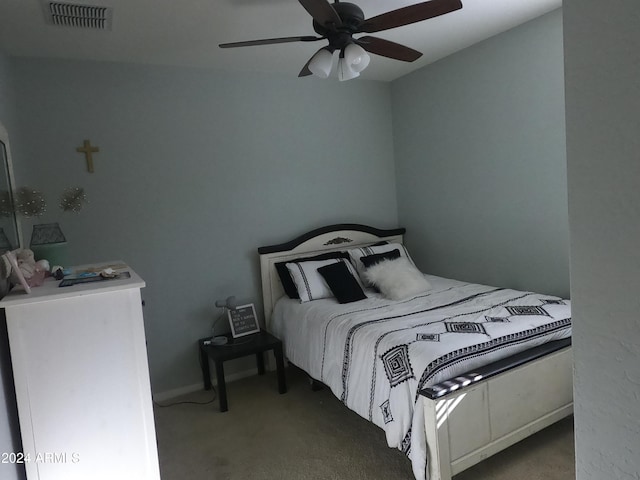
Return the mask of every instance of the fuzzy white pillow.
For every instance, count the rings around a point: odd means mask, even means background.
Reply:
[[[386,243],[382,245],[374,245],[351,249],[347,251],[350,256],[352,264],[354,265],[361,279],[366,282],[364,275],[366,268],[360,260],[362,257],[374,254],[387,253],[397,249],[399,250],[401,258],[407,258],[411,265],[415,266],[406,248],[403,244],[395,243]]]
[[[402,257],[394,260],[384,260],[368,268],[364,273],[366,280],[370,283],[376,286],[385,297],[394,300],[402,300],[418,294],[423,293],[432,287],[421,272],[406,258]]]

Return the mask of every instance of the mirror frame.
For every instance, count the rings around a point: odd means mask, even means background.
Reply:
[[[8,132],[4,126],[0,121],[0,141],[4,143],[5,149],[6,163],[7,163],[6,167],[8,174],[8,184],[11,191],[12,197],[15,197],[16,188],[10,146]],[[14,214],[14,222],[15,222],[18,239],[18,248],[23,248],[23,238],[20,218]]]

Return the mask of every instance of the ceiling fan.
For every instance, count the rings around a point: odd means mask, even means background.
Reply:
[[[300,3],[313,18],[313,29],[320,36],[299,36],[264,39],[220,44],[220,48],[229,48],[295,42],[311,42],[328,39],[328,45],[321,48],[312,56],[299,73],[299,77],[314,75],[324,78],[328,77],[331,70],[334,51],[340,51],[338,65],[338,80],[348,80],[356,77],[368,66],[370,58],[367,52],[386,57],[407,62],[412,62],[418,59],[422,53],[403,45],[373,36],[364,36],[356,39],[352,35],[362,33],[374,33],[430,19],[462,8],[461,0],[432,0],[394,10],[365,20],[363,12],[357,5],[337,0],[332,5],[326,0],[299,0]]]

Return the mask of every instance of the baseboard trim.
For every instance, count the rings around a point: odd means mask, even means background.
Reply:
[[[200,383],[185,386],[178,388],[152,394],[153,401],[158,402],[162,402],[173,399],[180,396],[197,391],[202,390],[203,386],[202,382],[198,382]]]
[[[203,390],[203,383],[201,381],[197,383],[165,391],[151,394],[154,402],[164,402],[186,394],[192,393],[198,391]],[[235,381],[257,374],[255,367],[250,369],[232,373],[227,375],[225,371],[225,383],[229,383]],[[274,370],[274,363],[268,355],[265,364],[266,371]],[[217,383],[215,376],[210,380],[215,387]]]

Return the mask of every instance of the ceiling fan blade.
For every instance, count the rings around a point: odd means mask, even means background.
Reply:
[[[324,27],[328,27],[332,25],[338,27],[342,25],[342,22],[338,14],[327,0],[299,0],[300,3],[313,18],[317,23]]]
[[[356,40],[356,43],[363,47],[367,51],[374,54],[390,58],[407,62],[413,62],[422,56],[422,53],[418,51],[400,44],[376,37],[366,36]]]
[[[462,4],[460,0],[432,0],[429,1],[405,7],[382,14],[367,20],[358,28],[358,32],[372,33],[394,28],[425,20],[455,11],[462,8]]]
[[[219,44],[219,48],[230,48],[250,46],[276,44],[294,42],[309,42],[321,40],[325,37],[305,36],[299,36],[297,37],[286,37],[276,38],[257,40],[237,42]]]

